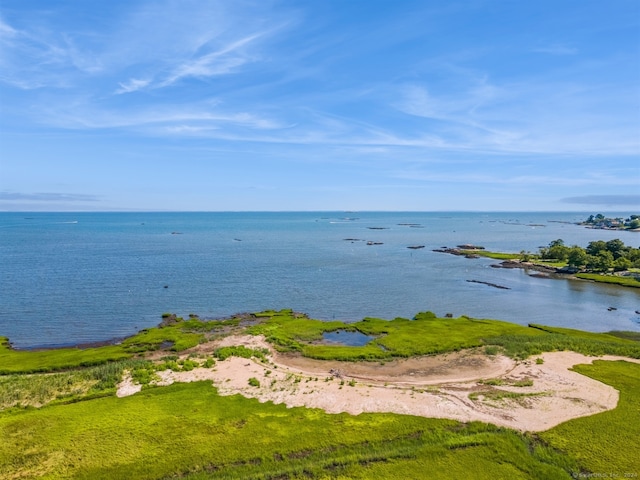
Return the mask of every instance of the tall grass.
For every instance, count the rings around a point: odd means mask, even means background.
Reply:
[[[572,351],[592,356],[599,356],[607,354],[625,356],[633,358],[640,358],[640,342],[633,339],[635,335],[628,335],[631,338],[625,338],[627,335],[621,334],[594,333],[556,327],[549,327],[537,325],[531,325],[529,330],[543,332],[543,335],[503,335],[487,338],[485,343],[502,347],[507,355],[516,358],[525,358],[545,352],[556,351]]]
[[[587,472],[605,475],[609,478],[637,478],[640,474],[640,458],[636,452],[640,452],[640,365],[622,361],[615,362],[595,361],[590,365],[578,365],[573,369],[577,372],[613,386],[621,393],[617,407],[613,410],[567,422],[540,434],[541,438],[551,446],[561,450],[578,461]]]
[[[445,478],[472,471],[475,478],[545,479],[570,478],[569,473],[579,466],[553,449],[541,449],[531,437],[510,430],[476,422],[464,424],[453,421],[389,414],[334,415],[307,408],[288,408],[238,396],[220,397],[208,382],[199,382],[152,389],[128,398],[107,397],[66,405],[58,405],[0,416],[0,470],[9,477],[38,478],[121,479],[182,478],[339,478]]]
[[[75,348],[66,348],[36,351],[12,350],[6,337],[0,337],[0,375],[19,373],[49,372],[64,369],[96,365],[108,362],[130,358],[132,354],[124,351],[120,346],[107,346],[96,348],[81,349]]]
[[[124,369],[135,370],[151,363],[143,360],[123,360],[98,366],[74,370],[60,373],[0,376],[0,410],[16,407],[39,407],[54,402],[71,402],[102,395],[109,395],[115,393],[116,385],[121,380]]]

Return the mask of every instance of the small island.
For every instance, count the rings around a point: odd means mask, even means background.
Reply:
[[[636,214],[632,215],[625,219],[621,217],[612,218],[606,217],[600,213],[596,215],[591,215],[583,222],[578,223],[579,225],[583,225],[589,228],[597,229],[616,230],[640,231],[640,215]]]
[[[559,278],[575,278],[624,286],[640,288],[640,249],[625,245],[620,239],[616,239],[608,241],[599,240],[590,242],[586,248],[577,245],[567,246],[562,239],[556,239],[535,253],[524,251],[517,253],[491,252],[476,246],[463,245],[453,248],[444,247],[433,251],[474,258],[487,257],[503,261],[495,267],[510,268],[522,268],[542,272],[535,276],[555,276]]]

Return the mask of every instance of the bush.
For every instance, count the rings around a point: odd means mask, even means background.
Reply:
[[[256,387],[260,387],[260,383],[258,379],[254,377],[250,377],[252,378],[249,378],[248,383],[251,386]]]

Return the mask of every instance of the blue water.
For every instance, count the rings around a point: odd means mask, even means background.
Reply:
[[[0,335],[8,336],[17,348],[72,344],[122,337],[157,324],[163,311],[217,318],[239,312],[292,308],[316,318],[354,321],[370,315],[384,318],[411,317],[420,311],[500,319],[525,324],[533,322],[595,331],[640,330],[640,290],[580,282],[531,278],[522,270],[491,269],[492,260],[463,258],[432,252],[434,248],[470,243],[501,251],[535,250],[560,237],[568,244],[586,246],[589,241],[619,238],[636,248],[640,243],[640,233],[594,230],[555,221],[578,222],[590,213],[336,213],[299,213],[0,213]],[[501,290],[466,280],[478,280],[506,286],[511,290]],[[406,248],[425,244],[423,250]],[[369,246],[367,241],[383,243]]]
[[[351,346],[363,346],[372,341],[375,337],[364,334],[360,332],[353,332],[341,330],[330,332],[325,332],[323,335],[323,340],[330,344],[335,344]]]

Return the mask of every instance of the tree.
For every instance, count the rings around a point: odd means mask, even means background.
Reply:
[[[521,250],[520,253],[520,260],[524,262],[529,262],[531,259],[531,252],[523,250]]]
[[[623,256],[627,248],[624,243],[619,239],[614,239],[606,242],[606,250],[613,254],[614,259],[617,259]]]
[[[569,247],[565,246],[563,239],[558,239],[550,242],[548,249],[545,249],[545,254],[544,258],[552,259],[556,259],[560,261],[565,261],[569,252]]]
[[[607,249],[607,245],[605,241],[599,240],[597,241],[593,241],[589,243],[586,249],[586,253],[590,255],[594,256],[598,255],[600,251],[606,251]]]
[[[584,249],[574,244],[569,250],[567,257],[567,261],[570,266],[578,267],[582,267],[587,263],[587,259],[588,255]]]
[[[622,257],[618,257],[614,262],[614,271],[623,271],[627,270],[632,267],[632,263],[628,258]]]
[[[586,265],[589,270],[596,272],[600,272],[604,273],[609,271],[614,265],[614,258],[610,251],[602,250],[596,255],[588,255]]]

